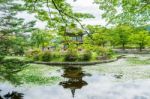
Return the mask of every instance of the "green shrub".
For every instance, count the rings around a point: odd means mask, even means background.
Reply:
[[[18,47],[14,49],[13,50],[15,55],[24,55],[24,51],[23,47]]]
[[[89,61],[91,59],[92,55],[93,54],[89,51],[85,51],[83,54],[83,60],[85,61]]]
[[[91,51],[87,50],[85,51],[81,54],[79,56],[78,60],[81,61],[87,61],[91,60],[92,56],[92,55]]]
[[[4,58],[4,56],[0,55],[0,63]]]
[[[103,59],[107,59],[111,58],[114,54],[114,52],[110,49],[99,47],[99,49],[97,51],[98,56],[102,58]]]
[[[108,48],[107,55],[109,57],[110,57],[115,54],[113,50],[109,49]]]
[[[52,60],[52,56],[51,52],[47,51],[43,51],[45,52],[42,52],[41,57],[41,61],[43,61],[47,62]]]
[[[41,53],[39,53],[37,54],[32,57],[34,61],[38,61],[41,60]]]
[[[40,49],[35,49],[33,50],[28,51],[25,53],[25,57],[26,56],[30,58],[32,58],[32,57],[37,55],[42,52],[41,51]]]
[[[64,56],[64,60],[67,61],[76,61],[78,58],[77,51],[75,50],[68,50],[65,54]]]
[[[102,47],[98,47],[95,51],[98,55],[106,55],[106,54],[108,50],[107,49]]]
[[[52,55],[52,57],[55,59],[63,57],[62,56],[61,52],[55,51],[57,52],[53,52]]]

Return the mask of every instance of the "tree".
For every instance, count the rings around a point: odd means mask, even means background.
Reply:
[[[42,47],[42,49],[43,49],[49,45],[52,39],[52,36],[50,31],[42,30],[38,30],[40,29],[36,30],[32,33],[31,38],[31,44],[32,46],[36,46],[38,48]]]
[[[150,0],[94,0],[95,2],[95,3],[99,4],[99,9],[103,11],[103,13],[102,17],[107,20],[109,25],[109,23],[114,24],[133,24],[137,26],[138,25],[143,25],[148,23],[150,19],[150,10],[149,12],[150,6]]]
[[[37,16],[36,17],[41,20],[47,22],[49,28],[55,28],[56,30],[60,27],[63,26],[67,27],[69,25],[67,24],[73,23],[78,24],[83,28],[85,27],[80,23],[81,19],[90,18],[94,18],[94,16],[90,14],[86,13],[78,13],[73,12],[72,7],[66,0],[22,0],[26,3],[24,5],[24,9],[26,9],[28,11],[32,13],[36,13]]]
[[[111,40],[109,41],[111,41],[113,45],[121,45],[123,50],[125,50],[125,45],[128,44],[129,40],[129,37],[133,30],[133,27],[132,27],[128,25],[121,25],[117,26],[112,30],[110,34],[111,38]]]
[[[105,47],[105,44],[108,43],[109,39],[108,34],[108,29],[104,27],[98,26],[99,25],[93,26],[89,25],[87,26],[88,30],[91,34],[90,34],[92,38],[92,39],[91,41],[89,37],[85,40],[87,41],[88,39],[89,43],[92,43],[96,45]]]
[[[1,16],[0,17],[0,55],[4,55],[9,54],[10,48],[11,50],[16,42],[13,41],[15,36],[15,38],[20,37],[25,35],[22,33],[25,33],[33,30],[34,29],[33,27],[35,23],[35,21],[32,21],[28,23],[25,23],[23,19],[19,18],[17,18],[14,16],[18,13],[15,11],[19,9],[18,8],[19,4],[15,3],[10,0],[2,1],[4,0],[0,1]],[[18,44],[20,43],[22,42],[18,42]]]
[[[131,43],[135,44],[139,46],[139,50],[142,51],[142,49],[144,49],[146,45],[150,42],[150,36],[148,32],[149,31],[143,30],[139,30],[141,31],[136,31],[136,33],[132,34],[130,37],[130,39]]]

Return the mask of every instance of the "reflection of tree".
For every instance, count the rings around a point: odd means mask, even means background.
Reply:
[[[21,84],[20,77],[16,74],[21,71],[28,66],[26,61],[24,61],[17,59],[4,59],[4,60],[0,62],[1,66],[0,71],[0,77],[2,77],[2,79],[9,81],[12,83],[17,85]]]
[[[67,80],[60,82],[60,86],[61,85],[66,89],[70,89],[73,97],[74,97],[75,93],[76,88],[77,89],[81,89],[83,86],[87,85],[87,82],[83,80],[83,78],[85,75],[83,71],[82,72],[82,68],[78,67],[67,67],[69,68],[64,68],[64,74],[62,76],[65,78],[67,78]]]
[[[23,94],[21,93],[15,92],[17,91],[12,91],[11,93],[9,92],[6,94],[2,96],[0,94],[0,99],[23,99]]]

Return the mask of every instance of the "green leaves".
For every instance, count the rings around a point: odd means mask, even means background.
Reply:
[[[140,50],[141,52],[143,48],[144,49],[147,44],[149,44],[150,40],[150,36],[148,32],[149,31],[143,30],[139,31],[141,30],[138,31],[130,36],[130,38],[129,38],[132,43],[138,45],[138,46]]]
[[[31,38],[31,43],[33,46],[37,46],[39,49],[39,47],[43,47],[43,48],[49,45],[51,40],[52,40],[52,38],[51,31],[37,30],[33,32]]]
[[[95,0],[95,4],[96,3],[100,5],[99,7],[101,11],[102,10],[104,11],[103,15],[102,15],[104,19],[105,19],[109,22],[107,23],[115,24],[116,24],[116,25],[121,23],[122,24],[126,23],[130,24],[139,25],[147,24],[145,23],[149,22],[150,18],[149,15],[150,17],[150,10],[149,12],[150,7],[149,2],[150,4],[149,0],[143,0],[145,1],[141,0]]]

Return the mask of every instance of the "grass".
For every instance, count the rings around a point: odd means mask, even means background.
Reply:
[[[31,59],[24,56],[6,56],[5,59],[14,59],[15,58],[21,60],[30,61]]]

